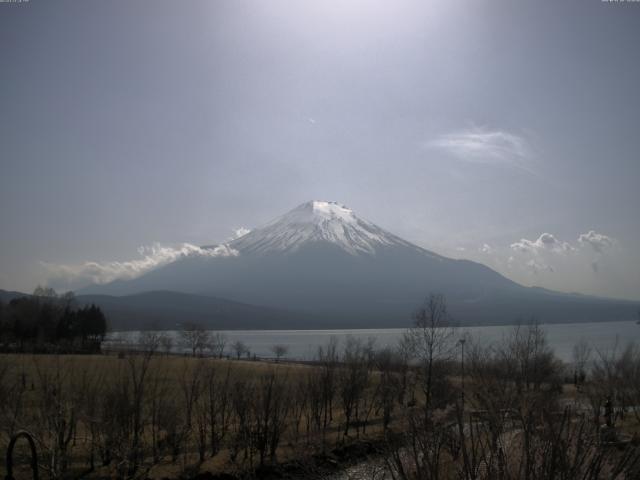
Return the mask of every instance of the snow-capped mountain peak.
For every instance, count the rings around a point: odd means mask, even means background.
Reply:
[[[310,201],[312,214],[316,217],[324,218],[332,220],[337,219],[348,222],[354,222],[356,218],[352,210],[349,208],[336,202],[318,201]],[[307,210],[306,203],[303,210]]]
[[[327,242],[337,246],[351,254],[375,254],[377,248],[384,246],[399,245],[409,245],[407,242],[365,220],[358,218],[351,209],[336,202],[320,201],[309,201],[295,208],[287,213],[235,240],[228,245],[241,253],[250,253],[263,254],[279,252],[291,252],[297,250],[302,246],[317,242]]]

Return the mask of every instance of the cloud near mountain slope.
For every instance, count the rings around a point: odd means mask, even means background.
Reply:
[[[182,258],[199,256],[206,257],[234,256],[239,253],[225,244],[219,245],[214,248],[203,248],[186,243],[173,247],[156,243],[152,245],[140,247],[138,252],[142,258],[125,261],[115,261],[103,262],[89,261],[76,265],[66,265],[41,262],[49,280],[49,284],[57,288],[65,288],[72,289],[91,284],[104,284],[117,280],[134,279],[156,268],[173,262]]]

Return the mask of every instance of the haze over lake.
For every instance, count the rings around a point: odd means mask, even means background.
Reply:
[[[341,349],[346,338],[351,336],[365,340],[375,338],[377,347],[396,346],[406,329],[335,329],[333,330],[264,330],[224,331],[229,345],[238,340],[244,342],[251,352],[259,357],[274,357],[270,347],[276,344],[288,346],[287,358],[308,360],[313,359],[319,346],[326,345],[333,336],[339,340]],[[586,340],[594,349],[594,353],[609,351],[615,348],[624,348],[629,341],[640,342],[640,325],[630,322],[617,322],[554,324],[542,325],[550,345],[561,360],[571,363],[573,346],[581,340]],[[510,333],[515,326],[478,326],[459,328],[457,332],[458,336],[469,335],[485,344],[497,342]],[[134,345],[140,332],[114,332],[108,337],[106,345],[117,345],[124,340]],[[167,331],[175,340],[178,345],[179,331]],[[227,353],[233,355],[229,346]]]

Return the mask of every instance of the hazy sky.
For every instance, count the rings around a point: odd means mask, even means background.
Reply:
[[[354,209],[357,214],[421,246],[446,255],[481,261],[523,284],[640,300],[640,2],[576,1],[377,1],[354,0],[288,1],[32,0],[22,3],[0,3],[0,288],[26,290],[57,275],[76,275],[90,263],[96,272],[152,264],[195,246],[225,241],[240,227],[252,228],[310,199],[337,200]]]

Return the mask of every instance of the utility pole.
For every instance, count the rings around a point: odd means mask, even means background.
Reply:
[[[461,383],[462,391],[461,396],[462,410],[464,414],[465,391],[464,390],[464,378],[465,374],[464,367],[464,347],[466,339],[465,338],[461,338],[459,342],[460,342],[461,346]]]

